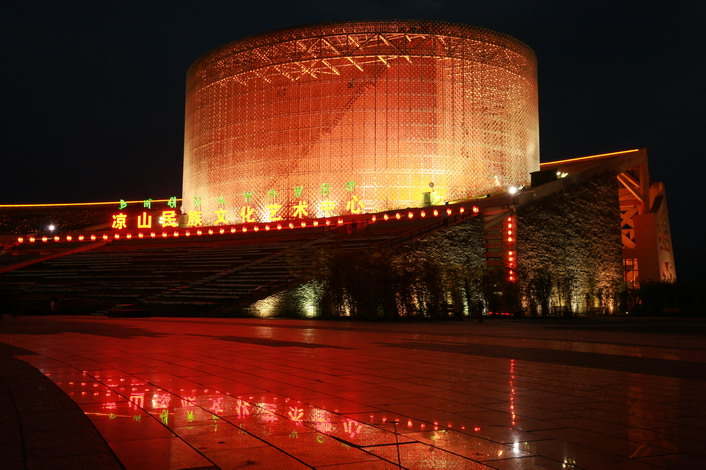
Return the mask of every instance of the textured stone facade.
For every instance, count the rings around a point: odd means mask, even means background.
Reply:
[[[286,315],[338,317],[347,316],[370,319],[419,316],[428,317],[444,317],[452,313],[458,315],[469,314],[480,299],[477,280],[481,277],[485,262],[482,217],[476,217],[393,248],[367,248],[352,252],[330,252],[314,254],[323,260],[323,269],[316,270],[320,275],[300,286],[259,301],[246,309],[247,313],[258,316]]]
[[[609,173],[570,187],[518,209],[518,238],[517,242],[519,279],[518,286],[524,308],[534,313],[541,302],[539,291],[544,290],[549,295],[550,312],[565,311],[568,307],[572,312],[599,311],[606,313],[612,311],[614,295],[620,288],[623,278],[618,190],[615,174]]]
[[[251,307],[251,313],[262,315],[289,315],[367,318],[426,317],[439,318],[451,315],[472,315],[482,311],[551,315],[589,312],[594,313],[613,313],[617,297],[623,286],[623,273],[618,190],[615,174],[607,173],[578,184],[565,183],[564,189],[518,207],[516,211],[517,225],[518,283],[510,283],[503,279],[501,271],[486,268],[483,217],[476,217],[392,248],[377,249],[373,247],[353,252],[330,252],[323,256],[323,275],[301,281],[310,281],[302,286],[261,301]]]
[[[411,243],[403,245],[397,252],[402,256],[408,257],[412,260],[426,258],[437,261],[447,266],[454,265],[460,265],[480,269],[485,265],[482,217],[476,217],[453,226],[442,229]]]

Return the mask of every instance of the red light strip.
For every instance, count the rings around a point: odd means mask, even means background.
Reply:
[[[135,237],[142,239],[146,237],[157,238],[158,234],[152,231],[148,234],[141,232],[134,233],[128,232],[113,232],[109,234],[103,233],[97,235],[104,240],[113,239],[118,240],[122,238],[131,239]],[[261,228],[257,223],[250,226],[242,225],[237,227],[233,226],[228,230],[224,226],[215,230],[221,235],[228,233],[233,234],[240,232],[246,233],[251,229],[257,233]],[[277,231],[286,228],[293,229],[297,228],[318,227],[321,219],[314,219],[309,222],[303,219],[298,225],[291,221],[284,227],[280,222],[276,226]],[[97,234],[69,234],[64,237],[63,241],[69,242],[74,241],[96,241]],[[176,238],[180,236],[190,237],[195,227],[190,227],[182,231],[176,230],[170,233],[161,232],[161,237],[166,238],[170,236]],[[406,215],[408,220],[418,216],[424,218],[428,215],[425,210],[421,209],[417,211],[409,210]],[[26,242],[35,243],[38,239],[32,235],[28,237],[17,237],[16,242],[21,244]],[[57,235],[52,237],[43,236],[39,239],[43,242],[53,241],[62,242],[62,236]],[[387,221],[393,218],[390,213],[382,213],[382,220]],[[402,220],[404,215],[399,212],[394,212],[394,220]],[[340,217],[334,220],[337,225],[342,225],[346,223],[344,218]],[[369,222],[375,223],[381,213],[371,215]],[[471,211],[475,216],[481,212],[477,206],[472,206]],[[324,224],[330,227],[333,222],[331,218],[326,218]],[[273,228],[268,224],[262,224],[264,231],[269,231]],[[438,209],[434,209],[432,213],[435,218],[441,214]],[[467,210],[461,206],[458,211],[459,215],[463,215]],[[447,215],[453,215],[453,209],[449,207],[445,210]],[[214,228],[206,228],[208,235],[214,235]],[[203,230],[197,229],[194,233],[199,236],[205,234]]]
[[[503,227],[503,238],[506,249],[506,257],[507,279],[509,282],[513,283],[517,281],[516,271],[517,267],[516,260],[516,242],[517,238],[516,219],[512,215],[506,218]]]

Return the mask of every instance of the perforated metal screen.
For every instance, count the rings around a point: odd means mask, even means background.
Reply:
[[[530,172],[539,169],[539,157],[536,58],[526,45],[506,35],[481,28],[432,22],[383,21],[314,26],[273,32],[225,45],[200,58],[189,70],[187,85],[183,197],[185,211],[195,210],[194,198],[200,198],[204,218],[221,206],[228,209],[230,220],[240,221],[243,206],[252,206],[254,219],[267,221],[273,213],[265,206],[279,204],[278,216],[294,216],[294,205],[304,206],[309,216],[325,216],[321,204],[328,200],[329,215],[342,214],[364,207],[365,212],[461,199],[527,181]],[[354,195],[360,202],[350,205]]]

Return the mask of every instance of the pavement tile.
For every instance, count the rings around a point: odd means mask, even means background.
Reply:
[[[642,458],[636,459],[642,462],[660,467],[660,468],[677,469],[702,469],[706,468],[706,456],[700,455],[687,455],[682,453],[669,455]]]
[[[28,460],[27,464],[27,468],[33,470],[94,470],[98,469],[105,470],[121,470],[123,467],[113,452],[107,452],[97,453],[93,452],[80,455],[70,455],[41,458],[34,457]]]
[[[703,460],[706,383],[696,372],[684,379],[673,376],[666,360],[682,369],[706,362],[702,335],[631,333],[629,329],[604,337],[601,321],[631,322],[623,319],[595,320],[591,329],[582,329],[584,322],[562,323],[519,321],[400,323],[352,323],[298,320],[210,319],[114,319],[52,316],[50,332],[40,334],[45,317],[20,318],[14,323],[17,333],[1,324],[0,340],[19,350],[38,353],[20,355],[36,368],[15,370],[7,388],[0,387],[0,418],[7,424],[0,430],[6,457],[3,468],[24,459],[41,468],[111,468],[110,451],[94,442],[87,429],[94,425],[126,468],[367,468],[397,468],[398,456],[405,468],[546,468],[605,468],[636,469],[705,467]],[[32,381],[38,369],[61,389],[52,396]],[[83,322],[82,333],[57,333],[64,324],[69,332],[73,322]],[[560,357],[579,352],[581,361],[570,365]],[[34,455],[25,457],[14,449],[22,441]],[[84,455],[69,449],[77,445],[88,449]],[[643,372],[653,358],[655,367],[649,375]],[[306,342],[320,347],[295,347]],[[522,359],[507,357],[516,350]],[[473,355],[456,352],[471,348]]]
[[[26,411],[21,413],[22,426],[23,432],[30,432],[38,430],[45,430],[49,429],[57,431],[63,431],[70,432],[70,430],[87,426],[88,424],[77,408],[67,408],[49,413],[42,411]]]
[[[638,442],[623,438],[621,439],[581,429],[569,428],[555,430],[539,431],[535,434],[550,439],[561,440],[565,442],[600,451],[631,458],[659,455],[664,455],[674,453],[674,449],[668,449],[660,447],[648,445],[645,441]]]
[[[25,456],[22,445],[22,439],[21,434],[18,433],[16,441],[0,441],[0,454],[2,457],[2,468],[8,470],[23,470],[26,468],[25,463]]]
[[[87,426],[75,428],[69,432],[57,433],[52,429],[47,429],[24,432],[24,446],[27,454],[33,458],[44,459],[51,457],[56,457],[72,455],[79,455],[96,452],[105,452],[105,443],[101,436],[97,433],[93,427]]]
[[[328,410],[330,412],[343,414],[350,413],[366,413],[378,411],[381,411],[372,406],[359,403],[351,400],[347,400],[336,397],[329,397],[305,399],[306,403],[312,406]]]
[[[495,469],[500,470],[565,470],[569,469],[578,470],[581,468],[574,465],[569,466],[566,462],[561,462],[538,456],[526,456],[528,457],[513,458],[498,460],[493,460],[487,461],[484,463]]]
[[[593,449],[557,440],[544,440],[524,443],[520,443],[521,448],[534,454],[546,457],[553,460],[557,460],[563,463],[569,468],[576,467],[590,469],[603,468],[633,470],[654,470],[655,466],[643,462],[638,459],[633,459],[601,451],[597,449]]]
[[[398,470],[401,468],[397,465],[383,460],[377,459],[379,460],[353,463],[337,464],[332,465],[318,466],[317,469],[324,470]]]
[[[483,464],[443,450],[433,446],[421,443],[408,443],[406,444],[371,447],[366,450],[394,464],[398,464],[405,468],[412,470],[460,470],[464,469],[473,470],[480,470],[493,468]]]
[[[127,470],[155,470],[185,468],[210,467],[213,463],[177,437],[164,437],[166,438],[143,439],[109,442],[110,447]]]
[[[329,465],[355,463],[379,460],[376,456],[357,448],[348,445],[327,435],[316,432],[300,433],[295,437],[291,436],[274,436],[268,439],[268,443],[315,467]]]
[[[138,421],[132,418],[127,417],[118,419],[94,421],[95,426],[103,436],[108,443],[119,442],[131,440],[138,440],[174,437],[173,433],[169,428],[158,421],[149,417],[142,419]]]
[[[438,430],[405,434],[405,437],[428,444],[433,446],[473,460],[480,461],[510,457],[521,457],[533,454],[523,450],[518,446],[508,446],[477,437],[451,430]]]
[[[203,454],[220,469],[224,470],[247,469],[272,469],[303,470],[312,468],[275,447],[267,446],[262,447],[246,448],[209,452]]]
[[[266,442],[255,437],[239,427],[223,422],[216,424],[206,424],[182,426],[172,428],[173,432],[200,452],[215,452],[227,449],[236,449],[252,447],[261,447],[267,444]]]

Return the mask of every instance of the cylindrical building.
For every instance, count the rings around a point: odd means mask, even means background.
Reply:
[[[187,80],[183,196],[185,211],[201,210],[205,220],[213,219],[213,211],[226,208],[231,222],[305,216],[309,217],[373,211],[435,203],[475,196],[527,181],[530,173],[539,169],[539,146],[536,59],[532,49],[510,36],[482,28],[436,22],[397,20],[319,25],[276,31],[227,44],[201,57],[189,70]]]

